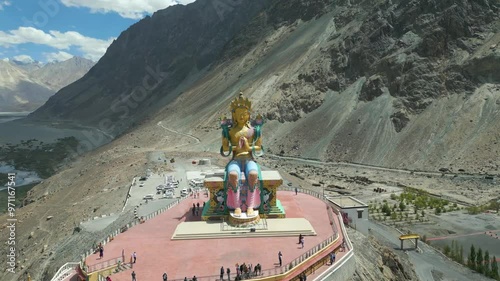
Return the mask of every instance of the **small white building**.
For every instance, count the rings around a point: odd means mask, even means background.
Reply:
[[[358,224],[368,220],[368,205],[359,200],[349,196],[343,196],[339,197],[326,197],[332,203],[339,209],[343,216],[345,221],[347,215],[347,219],[351,225],[352,224],[358,225]]]

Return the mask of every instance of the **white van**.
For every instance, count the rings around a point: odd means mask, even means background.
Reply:
[[[187,196],[188,192],[187,189],[182,189],[181,194],[181,196]]]
[[[149,194],[145,196],[142,198],[145,200],[153,200],[154,199],[154,195],[153,194]]]

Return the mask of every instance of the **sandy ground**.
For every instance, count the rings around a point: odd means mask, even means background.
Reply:
[[[227,160],[210,151],[204,153],[206,146],[197,138],[171,130],[164,124],[164,128],[158,125],[159,121],[153,120],[154,124],[141,127],[132,133],[127,133],[117,140],[81,157],[74,162],[63,167],[61,172],[40,184],[31,191],[27,199],[33,202],[18,210],[16,214],[18,218],[17,233],[20,275],[26,269],[37,279],[41,279],[43,272],[48,276],[52,276],[60,266],[69,261],[78,261],[81,254],[106,237],[107,233],[119,228],[134,219],[133,209],[143,198],[138,194],[123,208],[133,178],[146,174],[146,170],[169,172],[179,169],[190,170],[192,159],[210,158],[215,165],[224,166]],[[402,170],[384,169],[357,165],[331,165],[322,163],[285,159],[279,159],[267,156],[259,160],[260,164],[271,169],[277,169],[285,179],[285,183],[321,192],[325,189],[325,193],[330,194],[340,190],[362,198],[373,196],[373,188],[379,186],[389,189],[410,186],[434,192],[439,186],[439,193],[460,200],[471,202],[484,202],[498,195],[498,187],[494,181],[486,180],[483,175],[443,176],[439,173],[433,174],[420,174]],[[77,228],[80,222],[112,213],[116,214],[121,213],[120,217],[97,226],[89,231]],[[1,238],[6,237],[7,230],[5,225],[0,230]],[[0,280],[11,280],[12,276],[0,274]],[[1,262],[5,262],[5,249],[1,249]],[[147,188],[155,188],[156,182],[151,181]],[[171,158],[176,159],[175,163],[168,163]],[[147,206],[152,209],[156,203]]]

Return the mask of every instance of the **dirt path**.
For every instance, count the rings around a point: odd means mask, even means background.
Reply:
[[[162,125],[162,121],[161,121],[156,124],[166,130],[175,134],[177,134],[188,137],[195,140],[197,144],[202,142],[201,141],[199,138],[198,138],[192,135],[184,133],[179,132],[172,129],[170,129]],[[191,143],[186,143],[188,144],[184,144],[176,147],[178,147],[188,145]]]

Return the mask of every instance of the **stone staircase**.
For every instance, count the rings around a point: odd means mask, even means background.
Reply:
[[[260,225],[245,227],[238,227],[230,226],[225,222],[198,222],[193,224],[192,222],[184,223],[187,226],[175,230],[172,240],[208,239],[227,238],[256,237],[275,237],[298,236],[301,234],[307,236],[315,236],[316,232],[307,220],[298,218],[292,218],[290,219],[261,219],[267,223],[267,229]]]
[[[120,263],[120,265],[115,269],[115,273],[119,273],[120,272],[125,271],[132,268],[129,263]]]
[[[272,206],[270,210],[264,213],[261,213],[261,217],[270,218],[283,218],[285,217],[285,213],[283,208],[280,206]]]

